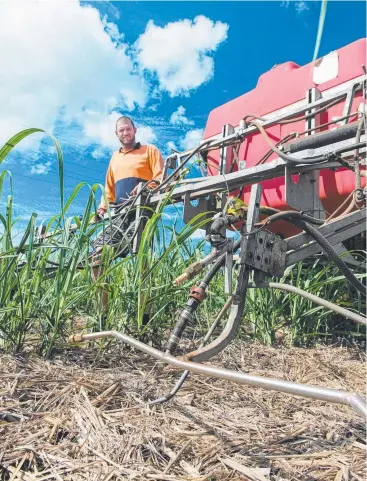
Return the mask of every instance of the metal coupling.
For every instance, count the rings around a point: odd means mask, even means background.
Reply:
[[[70,336],[69,335],[68,342],[71,343],[79,343],[84,341],[83,336],[83,334],[74,334]]]
[[[184,273],[177,277],[173,282],[174,285],[177,286],[183,283],[188,280],[190,280],[198,274],[203,270],[204,266],[200,261],[197,261],[190,265],[185,269]]]
[[[206,239],[211,245],[219,250],[221,249],[221,248],[225,243],[227,239],[226,238],[226,237],[220,234],[211,234],[207,236]]]
[[[201,303],[206,299],[207,295],[207,294],[204,288],[195,286],[194,286],[190,289],[190,293],[189,297],[196,300],[200,303]]]
[[[176,348],[188,323],[192,321],[193,317],[192,310],[192,306],[188,306],[183,308],[175,325],[171,333],[168,341],[166,347],[166,352],[172,353]]]
[[[359,202],[364,202],[366,199],[366,189],[357,189],[355,195],[356,201]],[[363,172],[365,172],[364,170]]]

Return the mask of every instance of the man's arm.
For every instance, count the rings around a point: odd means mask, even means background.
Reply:
[[[108,201],[111,203],[115,202],[115,185],[113,173],[111,166],[111,163],[110,163],[107,171],[105,185],[105,193]],[[101,215],[106,212],[107,208],[106,209],[106,205],[103,195],[98,209],[98,213]]]
[[[159,150],[155,146],[151,146],[150,149],[149,156],[149,160],[150,166],[152,173],[152,180],[157,181],[157,183],[152,182],[148,187],[152,188],[156,186],[161,181],[161,177],[164,165],[163,159],[161,154]]]

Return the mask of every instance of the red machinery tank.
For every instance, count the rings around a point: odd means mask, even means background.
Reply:
[[[306,98],[307,91],[315,86],[323,96],[331,89],[363,75],[366,62],[366,39],[360,39],[316,61],[301,67],[292,62],[287,62],[275,67],[261,76],[255,89],[211,111],[209,115],[204,133],[204,140],[221,134],[224,124],[230,124],[234,127],[238,126],[241,119],[248,114],[254,114],[260,117],[268,115]],[[320,198],[327,212],[333,212],[355,188],[355,177],[353,172],[343,167],[336,171],[322,170],[320,174]],[[246,138],[239,148],[239,160],[246,160],[246,168],[252,167],[269,151],[269,147],[258,131]],[[261,204],[284,210],[288,208],[285,201],[285,177],[262,182],[263,190]],[[290,124],[275,124],[265,129],[275,144],[292,132],[302,132],[306,130],[305,119]],[[345,98],[320,114],[319,125],[330,122],[336,117],[342,117],[345,103]],[[208,157],[208,175],[218,175],[220,151],[210,151]],[[356,112],[361,103],[366,103],[360,90],[353,95],[350,112]],[[249,200],[250,187],[245,187],[242,199],[246,202]],[[319,129],[318,132],[335,129],[338,125],[332,124]],[[294,233],[294,229],[282,228],[282,233],[288,236]],[[273,153],[266,162],[273,160],[277,155]],[[356,116],[349,118],[346,122],[356,121]],[[363,187],[366,179],[362,177]],[[233,171],[237,170],[236,164]]]

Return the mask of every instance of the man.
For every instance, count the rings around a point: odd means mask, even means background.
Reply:
[[[117,205],[122,204],[131,196],[136,195],[139,183],[144,183],[148,189],[157,186],[161,177],[163,166],[163,159],[158,149],[152,145],[141,145],[135,138],[137,130],[132,119],[126,116],[122,116],[117,120],[115,133],[121,144],[121,148],[112,155],[106,175],[105,192],[108,201]],[[102,274],[102,268],[99,264],[101,251],[104,245],[108,245],[114,248],[116,257],[126,255],[128,242],[134,231],[131,218],[123,214],[114,218],[111,225],[107,225],[103,233],[94,241],[92,256],[94,281]],[[107,210],[103,196],[97,212],[98,216],[103,217]],[[105,289],[102,294],[102,306],[105,313],[107,308],[108,295]]]

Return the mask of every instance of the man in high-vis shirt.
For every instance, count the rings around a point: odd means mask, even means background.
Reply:
[[[116,134],[121,144],[121,148],[112,155],[107,172],[105,186],[106,197],[109,202],[117,205],[122,204],[128,200],[130,196],[136,195],[139,183],[145,183],[147,188],[152,188],[159,184],[163,168],[163,159],[158,149],[152,145],[143,145],[136,141],[135,136],[137,130],[132,120],[128,117],[122,116],[116,121]],[[102,268],[99,264],[101,252],[105,244],[114,248],[116,257],[123,257],[128,252],[127,245],[134,231],[131,227],[132,218],[123,214],[113,219],[112,224],[108,224],[104,230],[94,242],[92,255],[93,269],[93,276],[96,281],[102,273]],[[101,218],[107,211],[103,195],[97,213]],[[106,310],[108,299],[107,291],[102,292],[102,308]]]

